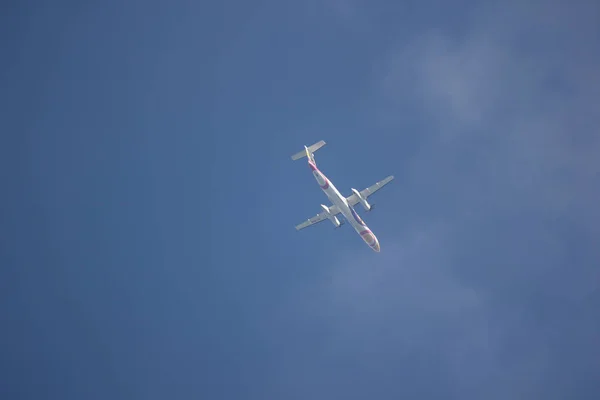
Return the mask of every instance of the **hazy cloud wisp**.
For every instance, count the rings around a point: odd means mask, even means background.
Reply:
[[[360,250],[339,259],[325,275],[313,299],[295,299],[301,318],[310,319],[318,312],[328,316],[326,324],[332,346],[322,354],[321,366],[351,351],[362,373],[384,379],[380,373],[392,368],[395,378],[410,377],[416,367],[432,379],[426,384],[404,379],[399,387],[388,382],[389,396],[437,390],[447,398],[563,398],[568,395],[593,395],[595,371],[600,370],[597,344],[600,337],[600,322],[593,316],[598,303],[600,252],[596,247],[600,236],[600,186],[598,180],[600,169],[600,79],[600,27],[591,15],[598,15],[598,5],[554,2],[538,6],[533,3],[503,4],[503,8],[483,8],[475,13],[471,27],[463,37],[446,36],[442,30],[424,33],[391,54],[386,75],[380,79],[380,91],[392,110],[409,96],[423,108],[430,130],[410,164],[410,172],[402,184],[407,196],[436,196],[440,204],[433,214],[430,208],[380,212],[390,213],[387,244],[375,260]],[[313,377],[329,375],[329,390],[346,394],[337,384],[347,378],[343,372],[318,367],[304,372]],[[426,360],[434,364],[430,369],[413,364]]]

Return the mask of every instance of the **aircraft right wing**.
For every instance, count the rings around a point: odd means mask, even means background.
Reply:
[[[386,185],[394,179],[394,175],[391,175],[369,187],[365,189],[360,192],[361,196],[366,199],[367,198]],[[347,200],[350,205],[353,206],[359,203],[361,201],[356,194],[352,194],[351,196],[347,197]]]
[[[324,211],[312,217],[300,224],[296,226],[296,230],[300,230],[318,223],[324,220],[328,219],[328,214]],[[329,208],[329,210],[331,215],[334,216],[340,213],[340,211],[337,206],[333,205]]]

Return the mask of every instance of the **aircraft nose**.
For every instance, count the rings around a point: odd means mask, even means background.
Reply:
[[[375,236],[375,242],[372,247],[374,251],[379,252],[380,252],[380,245],[377,238]]]

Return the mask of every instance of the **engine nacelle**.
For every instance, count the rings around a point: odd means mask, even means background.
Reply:
[[[321,206],[326,214],[328,219],[330,220],[335,227],[335,228],[339,228],[343,223],[337,217],[337,216],[331,214],[330,209],[326,206],[321,204]]]
[[[372,208],[372,206],[368,203],[367,199],[363,197],[360,193],[360,192],[353,188],[352,187],[352,192],[356,195],[364,209],[369,212]]]
[[[338,216],[331,216],[333,217],[329,218],[330,220],[333,224],[335,228],[339,228],[342,224],[342,222],[336,217]]]

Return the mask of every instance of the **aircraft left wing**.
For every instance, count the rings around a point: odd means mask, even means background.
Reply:
[[[360,194],[365,200],[367,198],[383,187],[389,183],[395,178],[391,175],[369,187],[361,191]],[[355,193],[350,196],[346,198],[347,202],[348,200],[349,205],[353,206],[359,203],[361,201]]]
[[[324,220],[328,219],[328,214],[324,211],[312,217],[300,224],[296,226],[296,230],[300,230],[318,223]],[[340,211],[336,205],[332,205],[329,209],[330,215],[334,216],[340,213]]]

